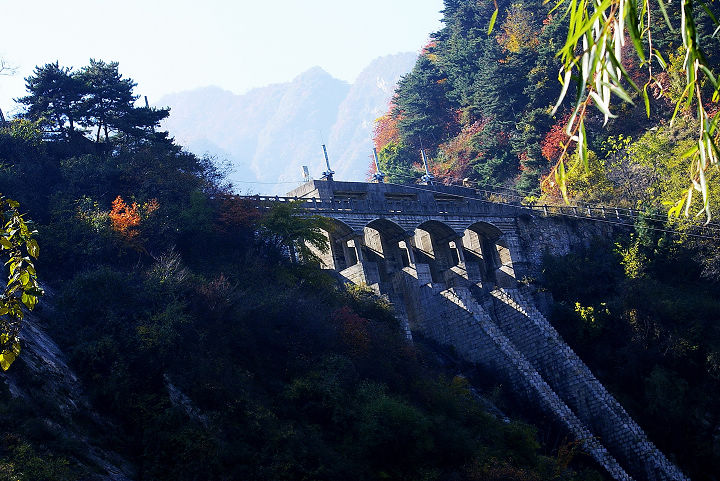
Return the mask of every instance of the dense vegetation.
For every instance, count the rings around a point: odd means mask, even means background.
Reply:
[[[429,168],[440,182],[459,183],[464,179],[480,185],[510,187],[528,195],[553,197],[560,194],[554,175],[548,176],[563,151],[562,145],[571,143],[564,129],[572,110],[573,101],[570,94],[554,116],[551,111],[560,94],[561,86],[557,79],[560,63],[556,53],[565,42],[568,18],[559,10],[549,14],[554,3],[499,1],[499,14],[492,33],[488,35],[488,25],[495,9],[494,1],[446,0],[442,27],[423,50],[413,70],[401,80],[387,114],[377,120],[375,142],[381,166],[393,182],[411,182],[420,177],[420,149],[424,148],[430,159]],[[612,109],[618,116],[603,128],[604,116],[598,111],[590,109],[585,122],[589,149],[589,169],[572,169],[574,178],[569,179],[572,197],[587,201],[635,206],[642,200],[676,202],[688,188],[690,160],[677,158],[695,138],[698,122],[691,104],[681,104],[677,122],[671,127],[667,124],[685,86],[681,37],[677,31],[671,32],[659,12],[654,12],[652,25],[653,47],[661,51],[668,69],[662,70],[655,64],[654,82],[648,86],[651,114],[648,118],[642,96],[635,94],[635,105],[613,102]],[[709,67],[718,69],[720,42],[712,34],[715,24],[705,10],[697,6],[698,35],[704,42]],[[657,178],[657,173],[685,179],[662,191],[646,192],[647,183],[666,180]],[[625,55],[627,71],[636,84],[643,85],[645,73],[631,55]],[[574,179],[587,176],[604,182],[605,191],[589,193]],[[718,110],[718,102],[712,102],[709,95],[705,105],[711,114]],[[669,9],[670,20],[679,26],[680,11]],[[629,198],[621,189],[629,184],[636,190]],[[654,147],[662,155],[654,157],[647,154],[647,146]],[[608,144],[616,145],[621,135],[624,143],[619,149],[609,149]],[[629,38],[624,49],[632,52],[634,47]],[[692,210],[702,207],[702,201],[697,198]]]
[[[538,444],[534,427],[519,421],[507,422],[483,411],[463,377],[448,377],[422,349],[409,345],[387,304],[360,288],[345,290],[311,264],[292,262],[287,248],[299,239],[315,239],[314,224],[295,216],[292,207],[263,212],[230,194],[214,164],[180,150],[156,125],[167,112],[133,107],[132,82],[117,75],[117,65],[93,61],[77,74],[54,63],[37,69],[28,81],[27,114],[0,129],[0,190],[16,198],[36,222],[42,253],[36,266],[50,293],[42,303],[42,318],[79,376],[92,406],[109,424],[100,425],[90,411],[57,417],[59,398],[44,399],[37,391],[32,401],[13,398],[3,382],[0,386],[0,475],[1,479],[56,480],[92,478],[96,469],[82,442],[69,436],[67,423],[104,449],[115,451],[128,460],[138,480],[283,479],[396,479],[521,480],[604,479],[586,467],[580,476],[566,466],[574,451],[566,446],[557,453]],[[22,354],[11,368],[22,375],[29,389],[38,385]],[[97,104],[117,106],[99,113]]]
[[[100,427],[92,416],[74,415],[75,429],[128,460],[138,479],[435,479],[484,480],[602,479],[602,475],[579,464],[576,471],[565,469],[576,445],[539,446],[533,427],[517,420],[507,423],[483,411],[464,378],[448,376],[420,345],[408,346],[387,304],[361,289],[344,290],[310,264],[290,261],[297,239],[316,239],[313,223],[299,220],[290,209],[263,212],[231,195],[216,165],[181,150],[157,125],[169,112],[135,105],[134,82],[118,75],[117,64],[93,60],[77,71],[53,63],[38,68],[28,80],[25,115],[0,127],[0,192],[20,201],[37,226],[42,253],[36,265],[51,295],[44,301],[43,321],[69,357],[94,407],[114,428]],[[720,349],[717,240],[662,232],[682,227],[664,220],[687,188],[688,159],[681,157],[698,125],[690,110],[682,110],[673,126],[663,122],[682,93],[682,59],[677,41],[656,18],[654,40],[667,54],[668,68],[651,88],[652,117],[646,117],[644,105],[618,107],[620,117],[601,130],[602,115],[586,118],[590,150],[587,169],[574,169],[567,178],[571,196],[583,201],[641,208],[646,212],[634,235],[561,258],[549,258],[539,286],[550,289],[557,302],[552,320],[565,337],[659,445],[695,479],[715,481],[720,470],[720,412],[713,396],[720,387]],[[560,153],[567,108],[552,117],[550,110],[559,93],[556,52],[565,35],[563,19],[540,4],[499,1],[500,15],[491,36],[486,32],[494,7],[493,1],[445,0],[444,25],[400,84],[389,113],[378,122],[376,140],[381,166],[394,182],[411,182],[418,178],[419,148],[427,149],[433,173],[442,181],[504,185],[550,201],[559,191],[550,172]],[[0,387],[0,479],[56,480],[92,478],[95,467],[81,444],[70,440],[32,404],[12,397],[3,383]],[[21,353],[13,367],[33,382]],[[698,7],[701,34],[711,25]],[[43,399],[39,405],[51,411],[56,399]],[[711,170],[711,190],[718,173]]]
[[[652,1],[651,40],[666,64],[663,69],[654,56],[652,81],[647,84],[649,116],[642,95],[633,93],[634,105],[613,101],[612,109],[618,116],[603,127],[604,117],[599,110],[589,109],[585,120],[589,149],[586,168],[578,156],[571,156],[566,185],[571,201],[628,207],[644,211],[633,236],[601,241],[586,251],[546,260],[544,279],[534,280],[539,288],[550,290],[557,302],[552,322],[659,445],[694,479],[715,480],[720,469],[720,413],[715,393],[720,392],[718,364],[720,344],[720,304],[716,294],[720,278],[718,255],[720,225],[712,224],[698,237],[688,235],[687,222],[674,217],[685,212],[690,219],[704,208],[700,184],[691,203],[684,203],[694,170],[693,157],[684,154],[696,144],[700,128],[695,101],[678,103],[687,93],[679,6],[668,6],[669,19],[677,31],[670,31],[656,4]],[[382,167],[391,182],[414,182],[421,176],[419,149],[426,149],[430,170],[440,182],[511,188],[526,196],[526,202],[561,202],[559,186],[552,171],[570,138],[564,131],[574,103],[572,91],[554,116],[551,111],[560,94],[558,49],[565,44],[568,20],[561,9],[549,14],[554,3],[497,1],[499,15],[490,36],[487,29],[496,6],[493,1],[445,0],[444,27],[433,35],[413,69],[400,83],[386,115],[377,120],[375,141]],[[716,5],[694,5],[698,41],[708,66],[717,72],[720,52],[715,20],[710,13]],[[642,87],[647,80],[647,67],[634,60],[633,43],[627,36],[623,56],[629,77]],[[711,213],[720,212],[717,166],[709,166],[706,172]],[[699,85],[705,108],[711,118],[720,108],[709,81]],[[678,112],[673,123],[668,122],[678,104]]]
[[[717,480],[720,469],[720,407],[715,396],[720,390],[720,301],[716,294],[718,288],[717,265],[703,265],[706,248],[717,249],[717,240],[708,245],[682,243],[670,234],[646,229],[659,223],[647,219],[642,221],[633,235],[614,244],[604,239],[585,251],[571,254],[565,258],[546,258],[544,285],[551,291],[556,302],[552,322],[564,338],[645,430],[652,441],[675,459],[682,469],[694,480]]]

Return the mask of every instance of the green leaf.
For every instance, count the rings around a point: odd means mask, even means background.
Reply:
[[[495,22],[496,21],[499,9],[497,8],[496,8],[491,17],[490,22],[488,28],[487,34],[490,35],[492,32]]]
[[[615,118],[618,117],[610,112],[610,111],[604,103],[602,99],[597,92],[591,91],[589,95],[595,100],[595,104],[598,109],[604,114],[606,118]]]
[[[17,356],[14,352],[10,351],[5,351],[0,354],[0,366],[3,371],[7,371],[12,363],[13,363]]]
[[[662,13],[664,17],[666,23],[671,32],[675,33],[675,30],[672,25],[669,17],[663,0],[658,0],[659,6]]]
[[[589,169],[589,165],[587,151],[587,140],[585,128],[584,123],[584,118],[580,123],[580,140],[578,148],[580,153],[580,157],[586,171],[590,170]]]
[[[657,49],[653,49],[653,52],[658,61],[663,69],[667,71],[667,64],[661,54]]]
[[[611,91],[613,93],[619,97],[624,101],[634,105],[634,102],[626,91],[620,87],[606,82],[602,82],[601,84],[608,87]]]
[[[713,74],[705,65],[701,64],[700,63],[699,67],[708,77],[713,85],[717,87],[719,85],[717,81],[715,76]]]
[[[632,86],[635,91],[639,93],[641,89],[637,85],[632,79],[632,78],[620,61],[616,58],[612,49],[608,49],[607,52],[609,58],[614,67],[619,68],[621,72],[624,79]]]
[[[638,21],[637,6],[635,0],[627,0],[626,20],[627,20],[628,31],[632,40],[639,57],[643,63],[645,61],[645,56],[642,43],[641,34],[638,27]]]
[[[650,118],[650,104],[649,97],[647,92],[648,84],[646,83],[643,89],[643,97],[645,105],[646,113],[647,117]]]
[[[715,25],[718,25],[719,23],[717,19],[713,13],[708,7],[706,3],[701,1],[700,3],[702,7],[708,15],[712,20]]]
[[[688,84],[685,88],[681,96],[678,100],[672,116],[670,121],[670,125],[672,126],[674,122],[674,120],[682,104],[684,98],[687,94],[690,89],[692,85]]]
[[[572,72],[572,70],[567,70],[565,73],[564,78],[562,82],[562,89],[560,94],[558,100],[552,110],[551,114],[554,115],[557,111],[561,104],[568,90],[570,83]]]
[[[37,242],[35,239],[31,239],[27,241],[26,245],[28,252],[32,257],[37,258],[39,254],[39,247]]]
[[[694,144],[691,148],[686,151],[681,155],[681,159],[689,158],[698,152],[698,145]]]
[[[562,194],[564,201],[569,204],[569,201],[567,193],[567,186],[566,182],[567,178],[564,163],[562,160],[558,163],[555,173],[555,177]]]
[[[28,309],[33,310],[37,303],[37,297],[29,294],[25,292],[23,292],[21,299],[22,302]]]
[[[716,157],[720,157],[720,150],[717,145],[713,138],[706,134],[705,135],[706,139],[706,143],[713,152],[714,153]]]
[[[680,216],[683,210],[683,206],[688,198],[688,196],[691,201],[692,195],[692,188],[690,188],[687,195],[678,200],[673,207],[668,210],[668,217],[671,218]]]
[[[592,28],[595,21],[604,15],[606,10],[611,6],[612,2],[611,0],[604,0],[600,5],[596,5],[595,10],[592,16],[584,22],[582,22],[582,13],[578,18],[578,23],[580,28],[575,30],[574,34],[567,40],[565,47],[570,46],[571,51],[582,36],[584,34]]]

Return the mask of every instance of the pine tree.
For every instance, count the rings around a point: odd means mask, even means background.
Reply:
[[[81,103],[85,93],[85,86],[71,68],[61,67],[58,62],[46,64],[42,67],[36,67],[32,76],[26,78],[26,88],[30,94],[17,100],[21,103],[27,105],[26,118],[34,121],[43,120],[42,125],[51,132],[70,138],[74,134],[76,122],[80,115]]]

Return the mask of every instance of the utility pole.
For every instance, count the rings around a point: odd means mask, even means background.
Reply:
[[[331,168],[330,165],[326,147],[325,144],[322,144],[323,151],[326,163],[327,169],[327,171],[323,172],[323,174],[321,178],[325,180],[332,181],[334,172]]]
[[[373,175],[373,179],[378,183],[383,183],[384,181],[385,174],[380,170],[380,167],[377,153],[376,148],[373,148],[373,155],[376,171],[377,172]]]
[[[429,172],[427,158],[425,154],[424,149],[421,149],[420,151],[424,166],[425,171],[425,175],[421,176],[421,181],[426,185],[432,185],[435,178],[435,176]]]

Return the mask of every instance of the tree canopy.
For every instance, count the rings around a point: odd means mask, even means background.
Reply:
[[[130,106],[133,83],[116,76],[116,66],[97,63],[77,71],[54,66],[37,68],[35,77],[74,78],[85,93],[67,109],[67,91],[46,90],[47,102],[37,101],[38,108],[0,128],[0,190],[16,198],[37,223],[25,229],[7,221],[19,218],[17,203],[3,203],[6,225],[0,239],[4,252],[19,260],[11,275],[16,302],[32,304],[35,228],[44,253],[36,263],[54,297],[37,316],[62,351],[74,377],[72,388],[33,368],[34,357],[20,355],[10,374],[22,377],[22,390],[33,399],[12,396],[5,382],[0,385],[0,476],[26,480],[61,481],[99,477],[117,458],[133,472],[127,476],[140,480],[291,479],[344,480],[391,479],[519,479],[569,481],[599,476],[590,466],[580,463],[578,472],[541,451],[534,427],[518,420],[507,421],[487,413],[465,379],[436,365],[435,357],[407,343],[404,331],[388,305],[366,288],[339,289],[335,280],[311,264],[316,251],[327,248],[327,220],[303,216],[294,202],[267,209],[231,194],[215,163],[182,150],[166,135],[132,116],[159,113]],[[3,341],[2,362],[10,362],[18,352],[13,330]],[[90,84],[97,75],[115,87],[99,81],[93,94]],[[82,400],[74,397],[82,385]]]
[[[36,67],[32,76],[25,78],[28,95],[17,100],[26,106],[24,117],[29,120],[39,122],[48,135],[71,139],[78,131],[100,143],[102,133],[104,142],[109,142],[111,134],[122,134],[139,138],[148,137],[159,125],[160,121],[169,115],[169,110],[135,106],[138,96],[133,93],[136,83],[131,79],[125,78],[118,72],[118,63],[92,59],[88,65],[78,70],[60,66],[58,62],[47,64],[41,67]]]
[[[381,165],[392,182],[415,182],[419,177],[419,149],[423,146],[430,159],[430,168],[438,181],[449,183],[467,181],[487,187],[513,188],[523,195],[544,196],[549,203],[562,196],[567,201],[586,201],[598,195],[569,185],[572,178],[600,175],[619,193],[624,171],[643,171],[641,157],[627,154],[623,163],[606,147],[621,135],[630,141],[623,153],[639,152],[630,145],[644,136],[668,137],[678,124],[697,133],[683,154],[690,164],[667,162],[664,169],[691,169],[692,187],[683,190],[665,189],[663,196],[652,196],[638,183],[629,197],[605,196],[603,202],[640,208],[653,204],[671,214],[704,212],[707,219],[712,208],[712,181],[716,176],[720,90],[717,78],[720,46],[716,2],[700,3],[683,0],[680,4],[667,5],[661,0],[632,0],[535,2],[446,0],[442,29],[434,34],[411,72],[401,80],[386,116],[378,120],[375,139]],[[426,96],[434,101],[420,103]]]
[[[720,152],[718,148],[720,111],[717,106],[720,96],[720,82],[718,78],[718,34],[720,27],[714,2],[707,3],[682,0],[668,11],[663,0],[611,0],[603,2],[569,2],[558,0],[553,9],[562,12],[568,27],[567,36],[559,51],[562,62],[560,73],[563,88],[553,110],[557,112],[572,84],[576,92],[574,104],[565,131],[570,138],[554,171],[563,195],[567,199],[565,176],[565,154],[572,143],[577,143],[577,155],[587,168],[588,147],[585,123],[588,106],[593,105],[602,113],[605,125],[612,118],[618,117],[611,107],[613,97],[631,104],[642,99],[647,117],[651,116],[651,90],[658,90],[660,96],[666,88],[661,79],[661,71],[671,72],[673,67],[683,72],[681,92],[672,99],[675,107],[670,121],[671,125],[682,107],[697,123],[696,141],[682,156],[692,158],[690,175],[692,183],[686,194],[669,212],[676,214],[684,210],[687,217],[692,206],[693,190],[702,194],[702,209],[709,223],[711,216],[707,173],[712,167],[716,171]],[[682,63],[672,64],[672,54],[682,53]]]

